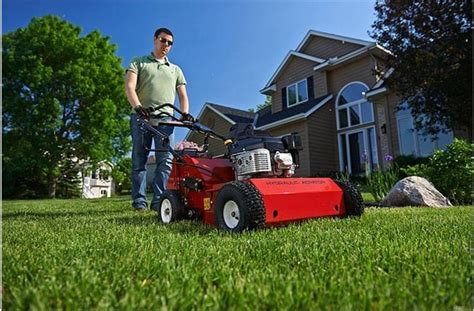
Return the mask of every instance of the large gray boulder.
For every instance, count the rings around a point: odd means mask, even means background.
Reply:
[[[429,181],[424,178],[416,176],[410,176],[398,181],[383,200],[382,205],[387,206],[418,206],[441,207],[447,207],[452,206],[451,202],[438,191]]]

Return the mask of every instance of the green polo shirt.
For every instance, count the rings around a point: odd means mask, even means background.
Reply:
[[[165,61],[162,65],[151,53],[148,56],[136,57],[132,59],[127,71],[135,72],[138,76],[137,81],[136,91],[141,104],[146,108],[151,107],[156,107],[162,104],[169,103],[174,104],[177,87],[187,84],[182,71],[177,65],[170,63],[167,57],[165,57]],[[173,110],[170,108],[165,108],[168,113],[173,114]],[[158,110],[155,114],[159,114]]]

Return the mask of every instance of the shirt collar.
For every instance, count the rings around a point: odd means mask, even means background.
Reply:
[[[148,57],[151,60],[158,62],[158,61],[155,57],[152,51]],[[171,63],[169,61],[168,57],[166,56],[165,55],[164,60],[166,61],[163,63],[169,66]]]

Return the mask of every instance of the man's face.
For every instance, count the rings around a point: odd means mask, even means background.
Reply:
[[[170,52],[173,41],[173,37],[172,36],[165,33],[161,32],[158,36],[154,38],[154,41],[155,51],[158,55],[156,56],[165,56]]]

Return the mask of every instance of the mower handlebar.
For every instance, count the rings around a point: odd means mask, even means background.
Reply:
[[[157,125],[163,125],[179,127],[185,127],[191,130],[199,132],[221,140],[225,142],[229,140],[227,138],[215,132],[210,128],[198,122],[198,119],[193,118],[188,114],[184,113],[173,105],[169,103],[165,103],[156,107],[145,108],[150,114],[150,119],[161,119],[165,118],[169,120],[159,120]],[[174,115],[162,110],[164,108],[170,108],[178,113],[181,116],[178,120]],[[148,123],[149,119],[138,116],[144,123]],[[151,114],[151,113],[157,111],[161,111],[155,115]]]

